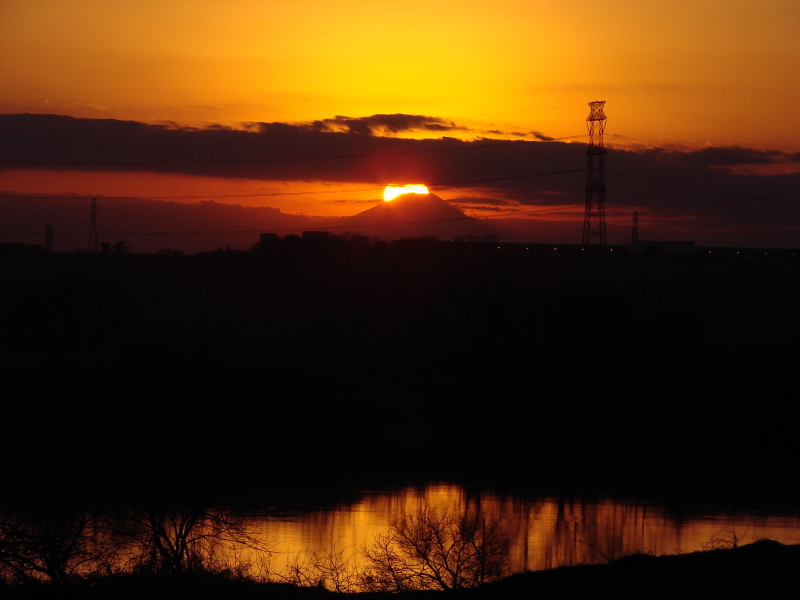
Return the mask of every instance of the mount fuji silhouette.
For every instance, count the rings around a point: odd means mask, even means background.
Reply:
[[[490,233],[488,226],[477,219],[468,216],[441,198],[433,194],[406,193],[396,197],[346,219],[349,224],[363,231],[369,230],[369,234],[384,237],[397,237],[435,235],[439,237],[450,238],[462,235],[485,235]]]

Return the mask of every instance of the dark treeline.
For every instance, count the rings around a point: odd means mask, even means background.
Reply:
[[[659,252],[552,255],[518,245],[438,242],[429,239],[374,243],[358,237],[324,240],[286,239],[264,248],[196,254],[48,254],[36,247],[0,245],[0,362],[3,366],[2,463],[4,502],[29,502],[55,497],[80,503],[131,502],[138,498],[187,496],[215,502],[251,501],[266,504],[317,500],[366,485],[440,477],[503,488],[627,491],[678,501],[679,496],[792,500],[791,461],[797,424],[787,403],[795,395],[800,289],[800,264],[792,253],[669,255]]]

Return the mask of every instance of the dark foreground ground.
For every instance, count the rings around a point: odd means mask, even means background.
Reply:
[[[127,504],[152,497],[217,503],[296,504],[371,486],[407,480],[452,480],[499,489],[628,492],[673,504],[697,499],[772,505],[777,499],[796,506],[797,419],[792,410],[800,354],[800,261],[796,252],[726,252],[681,256],[661,252],[563,253],[518,245],[403,240],[390,243],[334,238],[327,240],[288,239],[267,248],[197,254],[48,254],[40,248],[0,244],[0,362],[3,398],[0,431],[1,502],[28,505],[55,497],[79,505]]]
[[[551,599],[594,598],[623,599],[750,598],[796,598],[800,589],[800,545],[785,546],[773,541],[765,540],[731,550],[717,550],[680,555],[654,557],[644,554],[629,556],[605,565],[589,565],[520,574],[487,586],[468,595],[494,599],[529,598]]]
[[[379,600],[390,598],[405,600],[448,598],[452,600],[509,600],[519,598],[543,600],[623,599],[650,600],[759,598],[797,598],[800,590],[800,545],[784,545],[767,539],[737,548],[657,557],[640,554],[623,558],[607,564],[570,567],[518,574],[480,588],[445,592],[417,592],[396,594],[358,593],[359,600]],[[209,599],[251,600],[269,598],[276,600],[309,600],[332,597],[333,593],[317,588],[300,588],[282,584],[260,584],[249,581],[232,581],[221,578],[137,578],[128,576],[117,579],[109,578],[71,588],[59,589],[50,587],[0,588],[0,595],[12,599],[129,599],[198,600]]]

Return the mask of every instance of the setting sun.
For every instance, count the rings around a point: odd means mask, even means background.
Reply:
[[[400,185],[390,184],[385,187],[384,194],[384,201],[389,201],[400,195],[409,193],[422,194],[428,194],[429,192],[427,186],[420,184],[410,184]]]

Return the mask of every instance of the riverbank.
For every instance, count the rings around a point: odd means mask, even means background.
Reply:
[[[576,566],[517,574],[479,588],[445,592],[452,600],[484,600],[525,598],[569,600],[589,598],[665,600],[703,598],[796,598],[800,579],[800,544],[786,545],[770,540],[762,540],[734,549],[722,549],[656,557],[638,553],[606,564]],[[121,600],[132,599],[197,600],[217,598],[235,599],[313,600],[317,598],[331,598],[333,593],[320,588],[298,587],[286,584],[258,583],[251,580],[226,576],[163,577],[153,576],[128,576],[104,577],[72,587],[58,588],[52,586],[0,587],[0,596],[10,599],[52,599]],[[423,595],[429,600],[434,600],[444,592],[427,591],[392,594],[394,600],[416,600]],[[387,593],[359,593],[358,600],[377,600],[388,597]]]
[[[590,598],[667,600],[701,598],[796,598],[800,581],[800,545],[785,545],[769,540],[762,540],[734,549],[722,549],[656,557],[644,554],[635,554],[603,565],[586,565],[525,573],[513,576],[474,591],[482,599],[529,597],[540,600],[555,599]]]

